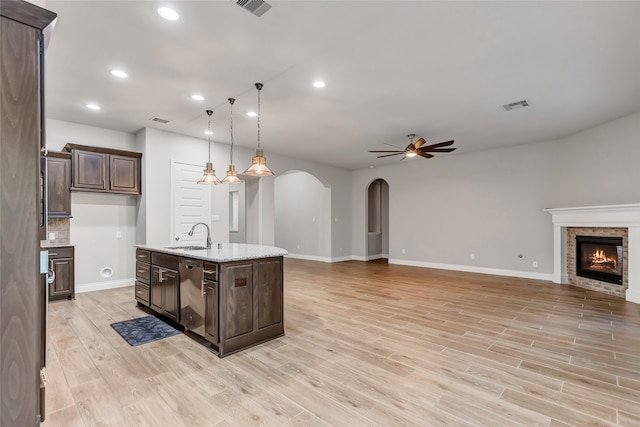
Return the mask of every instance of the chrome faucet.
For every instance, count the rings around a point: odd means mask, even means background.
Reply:
[[[208,225],[206,223],[202,222],[197,222],[199,223],[194,224],[190,231],[188,233],[189,236],[193,236],[194,230],[197,225],[201,224],[205,226],[207,230],[207,234],[206,245],[207,249],[211,249],[212,242],[211,239],[210,229]]]

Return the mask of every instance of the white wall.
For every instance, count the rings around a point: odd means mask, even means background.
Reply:
[[[133,283],[134,257],[132,250],[136,237],[137,196],[127,195],[80,192],[72,192],[71,199],[73,217],[70,221],[70,242],[75,245],[75,272],[76,292],[122,286]],[[71,143],[135,151],[135,138],[132,134],[49,119],[46,124],[47,128],[47,146],[50,151],[60,151],[66,143]],[[111,277],[102,277],[99,272],[106,267],[112,269],[113,273]],[[122,237],[115,237],[118,231]]]
[[[353,173],[352,189],[353,201],[353,253],[356,258],[364,258],[366,251],[366,188],[374,178],[383,178],[389,183],[390,211],[390,262],[549,279],[553,269],[553,233],[550,216],[543,212],[543,208],[631,203],[640,202],[640,168],[636,165],[640,154],[640,112],[562,139],[494,150],[468,153],[456,152],[429,159],[411,159],[400,164],[373,169],[363,169]],[[534,260],[538,262],[539,268],[531,267]]]
[[[275,245],[284,248],[294,257],[327,261],[331,261],[331,189],[327,188],[319,180],[309,173],[298,171],[291,171],[278,176],[275,180]]]

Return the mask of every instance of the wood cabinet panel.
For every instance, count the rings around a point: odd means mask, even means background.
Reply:
[[[49,301],[68,299],[70,300],[75,298],[75,284],[74,261],[74,247],[58,247],[49,249],[49,268],[55,273],[55,278],[53,282],[49,284]]]
[[[221,316],[223,316],[220,326],[224,329],[221,333],[224,339],[230,339],[253,331],[253,263],[236,265],[222,265],[221,280],[222,288],[220,296]]]
[[[73,171],[72,188],[89,190],[106,191],[107,187],[106,166],[107,156],[102,153],[80,150],[72,150],[73,160]]]
[[[150,285],[146,284],[136,281],[135,284],[135,296],[136,300],[146,306],[149,306],[150,300]]]
[[[282,322],[283,313],[282,274],[282,264],[277,260],[257,261],[257,272],[255,276],[256,283],[257,317],[258,329],[260,329]]]
[[[160,313],[177,322],[179,319],[179,301],[178,297],[179,283],[179,276],[177,271],[169,269],[156,265],[152,265],[151,270],[151,279],[150,298],[151,308]]]
[[[140,159],[131,157],[112,154],[109,156],[110,170],[110,181],[109,190],[114,192],[138,194],[140,193]]]
[[[218,326],[218,304],[219,300],[218,289],[218,283],[214,282],[206,282],[205,321],[205,339],[217,346],[219,341]]]
[[[71,179],[71,155],[68,153],[61,153],[49,152],[47,155],[47,183],[48,217],[58,218],[71,217],[71,199],[70,195]]]
[[[150,295],[150,303],[152,308],[161,314],[163,306],[162,301],[162,283],[163,283],[161,274],[163,269],[157,266],[152,266],[151,272]]]

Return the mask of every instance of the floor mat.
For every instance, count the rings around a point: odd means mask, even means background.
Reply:
[[[135,346],[165,338],[182,333],[153,315],[147,316],[119,322],[112,323],[111,327],[127,341],[131,346]]]

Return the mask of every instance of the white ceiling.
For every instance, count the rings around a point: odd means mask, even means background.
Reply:
[[[257,92],[253,84],[262,81],[261,142],[266,154],[275,153],[351,169],[399,162],[399,157],[378,160],[366,150],[389,149],[384,143],[406,146],[406,134],[414,133],[434,143],[455,138],[458,151],[416,161],[431,162],[442,156],[558,138],[640,110],[640,2],[537,2],[270,1],[272,8],[260,18],[236,5],[234,1],[68,1],[46,0],[45,7],[59,14],[47,55],[46,108],[50,118],[133,133],[146,126],[201,138],[206,145],[207,109],[213,109],[213,140],[229,144],[229,97],[238,98],[234,107],[234,137],[238,146],[256,146],[256,120],[244,114],[256,108]],[[179,12],[179,21],[165,21],[155,11],[166,4]],[[499,106],[526,98],[531,107],[505,113]],[[115,67],[126,70],[130,77],[122,81],[108,74]],[[319,90],[310,85],[317,77],[326,81],[327,87]],[[96,112],[85,109],[86,102],[97,102],[103,109]],[[154,116],[171,121],[165,125],[149,121]],[[189,97],[198,92],[207,98],[199,103]]]

